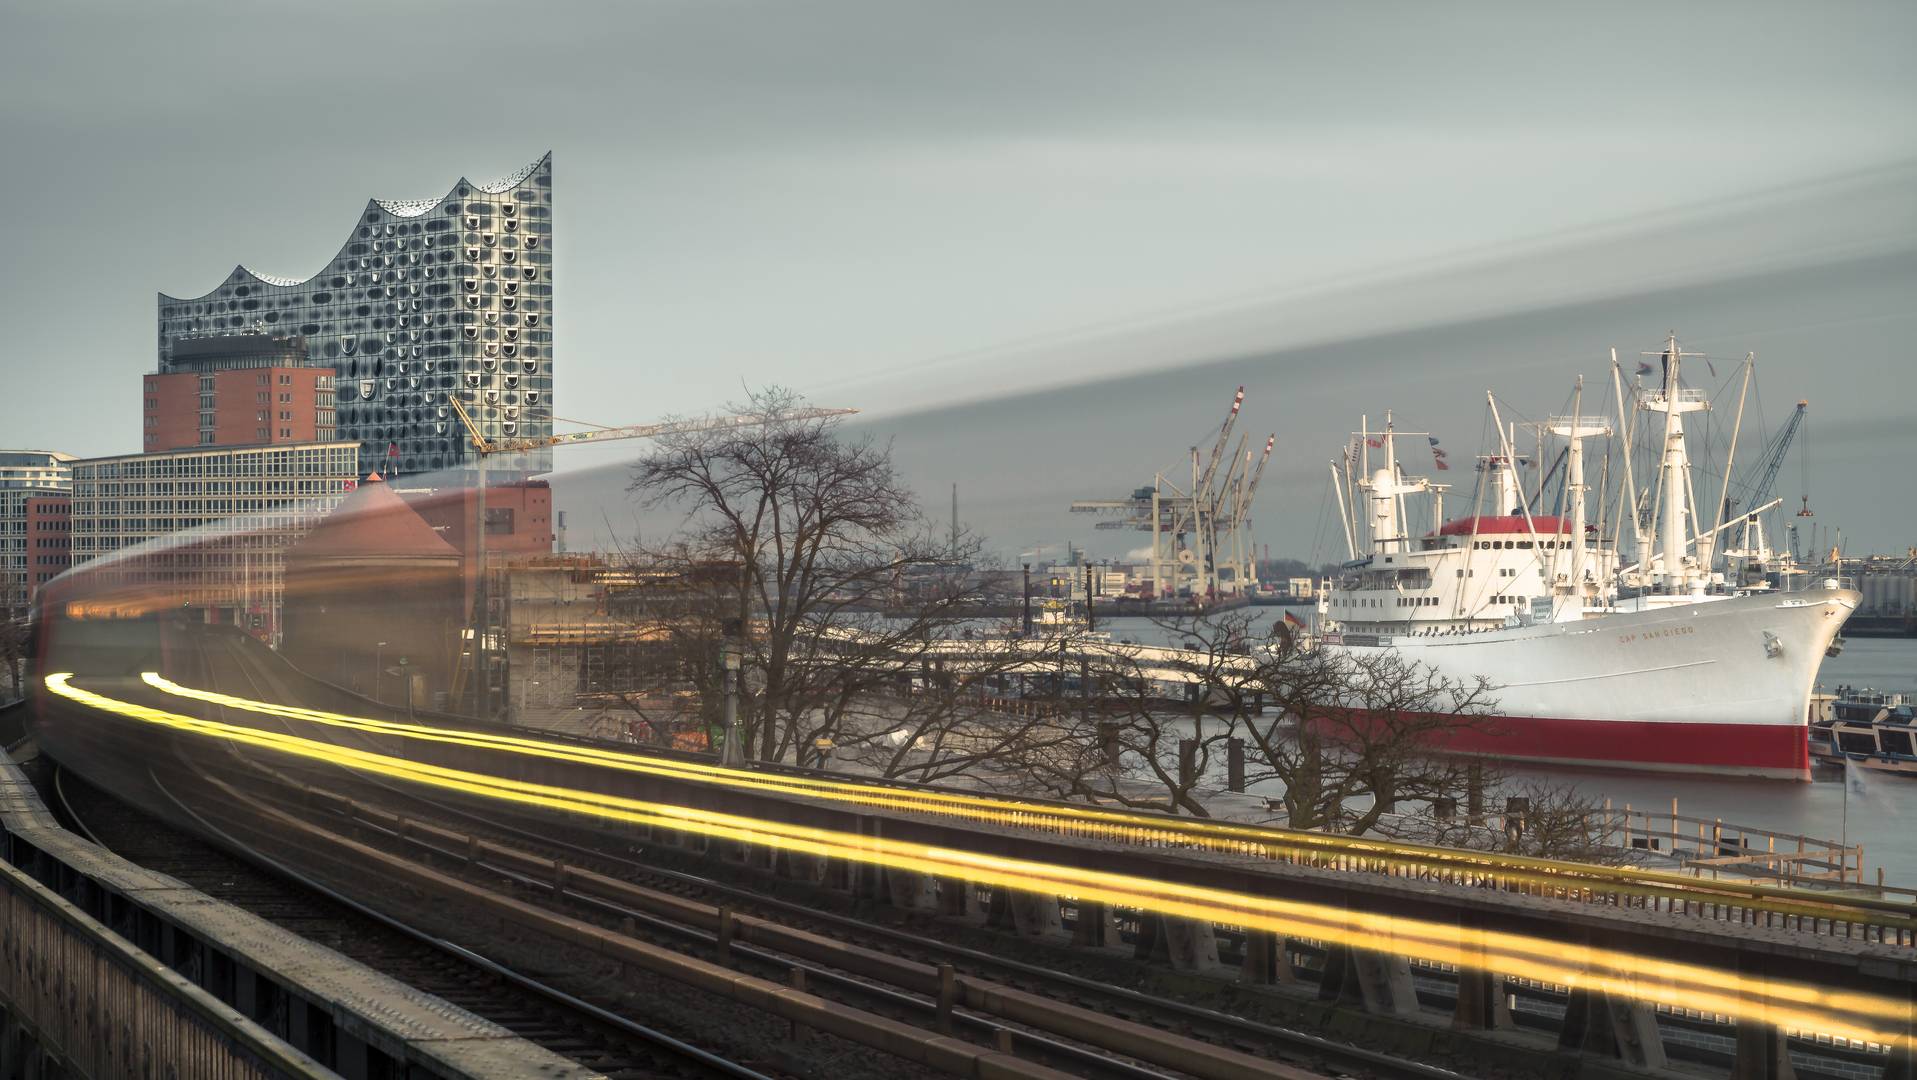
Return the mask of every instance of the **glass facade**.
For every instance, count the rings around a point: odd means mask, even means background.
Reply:
[[[456,393],[490,439],[545,437],[553,431],[552,400],[551,154],[501,181],[479,185],[463,179],[438,201],[370,201],[343,248],[323,270],[302,281],[264,276],[240,266],[217,288],[199,298],[158,298],[159,372],[189,370],[194,339],[249,331],[304,337],[311,363],[337,372],[336,437],[358,442],[365,466],[411,474],[470,465],[471,442],[447,400]],[[550,449],[520,456],[500,477],[550,471]]]

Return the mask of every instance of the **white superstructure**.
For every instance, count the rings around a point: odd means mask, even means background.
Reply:
[[[1681,383],[1682,353],[1673,337],[1660,356],[1663,370],[1656,385],[1627,387],[1613,359],[1618,421],[1583,414],[1581,386],[1572,412],[1534,425],[1541,446],[1547,436],[1562,443],[1563,482],[1553,515],[1520,482],[1515,434],[1490,403],[1499,444],[1479,460],[1480,477],[1470,514],[1447,521],[1443,506],[1448,486],[1405,474],[1396,443],[1410,433],[1362,427],[1334,471],[1352,560],[1319,602],[1320,636],[1326,647],[1353,650],[1390,649],[1449,678],[1490,681],[1499,702],[1494,722],[1462,724],[1448,745],[1459,751],[1556,762],[1796,777],[1807,776],[1806,725],[1811,687],[1823,655],[1859,597],[1834,583],[1798,594],[1743,587],[1712,568],[1713,540],[1726,525],[1702,515],[1682,418],[1710,407],[1702,392]],[[1611,520],[1586,475],[1587,444],[1627,426],[1657,434],[1657,463],[1639,485],[1626,450]],[[1430,500],[1430,526],[1412,527],[1407,498]],[[1371,469],[1372,450],[1382,451],[1382,464]]]

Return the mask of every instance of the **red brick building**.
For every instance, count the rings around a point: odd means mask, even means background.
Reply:
[[[486,544],[490,562],[514,561],[523,556],[552,554],[554,537],[551,487],[547,482],[537,480],[488,487],[486,494]],[[475,524],[478,512],[476,491],[472,488],[441,488],[430,491],[400,492],[417,513],[429,523],[439,535],[460,552],[470,567],[478,557]]]
[[[332,368],[310,366],[303,339],[248,334],[188,339],[175,344],[174,371],[143,376],[143,450],[148,453],[204,446],[242,446],[332,441],[336,427],[334,373]]]
[[[72,565],[71,492],[49,492],[30,496],[25,501],[25,513],[27,564],[27,590],[29,600],[49,581]]]

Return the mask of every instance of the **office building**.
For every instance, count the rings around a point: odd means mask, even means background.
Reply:
[[[51,543],[64,537],[65,503],[72,485],[70,467],[73,456],[53,451],[0,450],[0,617],[28,606],[35,590],[66,567],[66,549]]]
[[[269,276],[239,266],[215,289],[198,297],[158,296],[158,374],[186,371],[196,338],[252,331],[304,339],[311,363],[337,373],[336,438],[360,444],[360,461],[389,475],[410,476],[471,465],[472,443],[448,404],[448,394],[458,394],[488,438],[540,437],[552,434],[553,329],[551,155],[495,183],[478,184],[462,179],[441,199],[416,201],[370,201],[343,246],[321,271],[304,280]],[[488,473],[503,483],[550,470],[550,449],[490,463]]]
[[[143,376],[143,449],[152,452],[201,447],[328,442],[335,439],[335,381],[333,369],[312,365],[304,339],[255,334],[226,334],[182,339],[175,343],[171,370]]]
[[[283,597],[284,550],[313,527],[358,484],[358,444],[334,441],[261,446],[199,448],[73,461],[72,466],[72,558],[91,591],[107,594],[161,585],[170,595],[169,605],[195,608],[206,621],[241,626],[268,640],[276,640]]]

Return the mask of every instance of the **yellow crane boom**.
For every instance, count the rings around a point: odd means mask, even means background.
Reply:
[[[449,394],[448,399],[479,455],[529,451],[558,445],[650,437],[758,425],[777,420],[807,420],[854,414],[859,410],[850,408],[802,408],[783,411],[772,416],[742,415],[698,418],[649,424],[604,428],[542,437],[489,440],[480,434],[477,423],[456,395]]]

